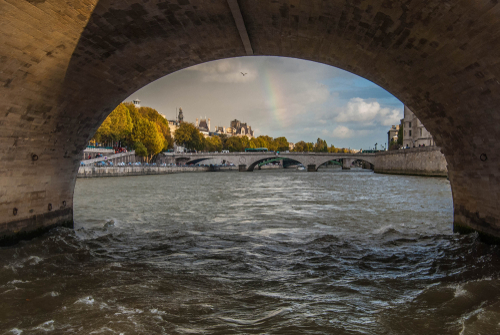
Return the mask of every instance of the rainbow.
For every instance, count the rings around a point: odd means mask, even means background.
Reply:
[[[269,108],[271,108],[274,121],[280,125],[284,125],[286,121],[286,110],[284,101],[284,95],[281,90],[278,82],[275,75],[274,76],[270,70],[266,70],[263,77],[263,86],[265,93],[266,98],[266,102]]]

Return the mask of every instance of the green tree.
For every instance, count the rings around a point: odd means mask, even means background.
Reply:
[[[293,151],[298,152],[307,152],[307,143],[303,141],[301,141],[296,143]]]
[[[134,127],[132,133],[132,138],[133,142],[140,142],[146,147],[148,154],[148,161],[155,155],[162,151],[164,147],[164,139],[156,124],[144,118],[140,118]]]
[[[101,125],[96,132],[93,137],[94,140],[98,142],[104,142],[109,140],[111,136],[111,127],[112,123],[110,118],[108,116]]]
[[[317,152],[328,152],[328,146],[325,140],[323,140],[320,138],[318,138],[316,143],[314,146],[314,151]]]
[[[133,126],[132,120],[130,116],[129,111],[125,105],[121,104],[112,111],[104,121],[97,131],[93,138],[95,140],[99,142],[110,141],[108,142],[124,141],[130,134],[132,130]]]
[[[247,136],[243,136],[240,138],[242,143],[243,151],[247,148],[256,148],[255,146]]]
[[[112,123],[112,128],[111,135],[114,141],[118,141],[125,140],[129,136],[132,131],[133,127],[132,119],[130,115],[129,110],[121,103],[110,115],[109,117]]]
[[[172,149],[174,143],[168,123],[168,121],[156,110],[152,108],[148,107],[141,107],[138,111],[141,117],[153,122],[157,125],[160,132],[164,138],[164,146],[162,150]]]
[[[148,155],[148,153],[146,148],[142,142],[135,142],[134,148],[136,156],[147,157]]]
[[[289,144],[286,138],[287,137],[279,137],[275,139],[274,140],[275,151],[285,151],[289,150]]]
[[[142,118],[142,116],[139,112],[138,110],[133,103],[129,102],[125,103],[122,104],[129,110],[130,117],[131,115],[132,122],[134,125],[137,124],[138,120]]]
[[[174,140],[170,133],[168,137],[166,137],[166,139],[164,149],[164,150],[173,149],[174,145]]]
[[[276,151],[277,149],[273,138],[269,136],[263,135],[262,135],[257,138],[259,142],[260,145],[257,147],[262,148],[266,148],[271,151]]]
[[[220,151],[222,150],[222,143],[220,138],[218,137],[220,136],[212,136],[207,138],[206,137],[204,144],[204,150],[209,152]]]
[[[243,143],[242,142],[241,138],[236,136],[231,136],[233,137],[228,138],[226,142],[226,149],[230,151],[231,152],[240,152],[244,151]]]
[[[176,144],[184,146],[188,149],[195,150],[203,150],[204,146],[204,137],[202,133],[191,123],[183,122],[175,132],[175,140],[174,138]]]
[[[167,120],[153,108],[145,107],[137,109],[133,103],[122,103],[113,110],[103,123],[94,136],[93,139],[99,142],[107,141],[111,141],[115,142],[120,141],[126,143],[133,148],[137,147],[139,151],[150,159],[161,151],[166,149],[173,148],[174,141],[171,135]],[[142,145],[146,149],[147,153],[145,155]]]
[[[225,150],[227,150],[226,144],[226,140],[227,141],[229,137],[225,134],[221,134],[220,136],[219,134],[219,138],[220,140],[222,145],[222,149]]]
[[[332,145],[328,148],[328,152],[331,153],[338,153],[339,151],[339,150],[337,147],[336,149],[334,145]]]
[[[313,152],[314,150],[315,145],[313,143],[309,142],[299,141],[301,142],[297,142],[295,145],[294,151],[297,152]]]

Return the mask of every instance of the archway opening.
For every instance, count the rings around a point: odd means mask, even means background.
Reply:
[[[403,131],[390,132],[404,126],[403,106],[399,100],[375,84],[345,71],[318,63],[289,58],[265,57],[242,57],[204,63],[169,75],[154,82],[129,96],[127,108],[140,110],[144,107],[152,108],[170,127],[176,147],[172,149],[165,148],[154,159],[161,159],[161,164],[190,167],[230,166],[241,171],[257,171],[265,162],[282,168],[284,161],[294,162],[293,168],[301,167],[305,170],[316,171],[326,165],[347,170],[358,167],[362,170],[373,170],[376,152],[384,151],[389,152],[389,146]],[[188,146],[185,139],[176,143],[175,131],[183,124],[191,123],[209,144],[200,147]],[[220,147],[213,146],[209,139],[223,137]],[[237,140],[238,144],[227,144],[229,138]],[[267,152],[247,152],[243,151],[261,149]],[[270,141],[284,141],[285,147]],[[355,154],[374,155],[363,158]],[[268,142],[258,142],[259,138]],[[399,150],[393,150],[395,156]]]
[[[114,178],[88,180],[87,186],[105,196],[104,202],[90,196],[84,215],[105,211],[87,230],[57,232],[5,251],[0,266],[5,272],[2,296],[11,303],[1,315],[8,315],[10,333],[76,329],[86,332],[252,333],[270,331],[289,333],[298,330],[323,333],[488,332],[496,328],[497,310],[492,298],[499,296],[492,251],[473,238],[451,235],[449,227],[435,223],[441,217],[439,197],[450,199],[445,179],[434,179],[419,193],[419,182],[413,177],[346,173],[336,176],[310,173],[282,174],[219,174],[215,183],[205,174],[184,174],[169,178],[158,176],[135,178],[113,185]],[[417,1],[398,3],[384,0],[348,1],[302,1],[216,0],[128,1],[104,0],[85,2],[41,1],[10,1],[3,6],[6,33],[1,35],[0,65],[3,95],[0,117],[1,151],[0,236],[31,232],[73,222],[73,192],[82,149],[105,117],[132,92],[167,74],[208,61],[251,54],[297,57],[345,69],[378,83],[406,103],[432,131],[447,157],[455,206],[453,215],[457,226],[500,237],[498,198],[498,141],[499,69],[496,60],[497,5],[495,1],[427,2]],[[304,162],[314,172],[320,159],[310,154]],[[103,224],[98,220],[122,212],[123,217]],[[337,133],[350,135],[352,129],[344,125]],[[389,154],[380,156],[385,162],[394,158]],[[402,216],[409,226],[397,225]],[[473,304],[462,304],[465,295]]]

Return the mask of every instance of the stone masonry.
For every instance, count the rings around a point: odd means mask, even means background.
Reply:
[[[374,170],[377,173],[412,175],[427,176],[446,177],[448,173],[446,160],[439,147],[419,147],[411,149],[389,151],[377,153],[375,157]]]
[[[496,32],[500,30],[500,3],[489,0],[408,1],[378,0],[351,1],[339,0],[238,0],[126,0],[0,0],[1,21],[0,38],[0,237],[37,231],[55,224],[71,225],[74,187],[80,159],[87,142],[108,114],[122,101],[143,86],[161,77],[193,65],[224,58],[253,54],[292,57],[319,62],[344,69],[374,82],[393,94],[412,110],[430,132],[446,157],[453,194],[455,225],[500,237],[500,127],[498,107],[500,103],[500,46]]]

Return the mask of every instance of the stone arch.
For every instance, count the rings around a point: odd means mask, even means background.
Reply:
[[[267,157],[260,158],[252,162],[248,165],[247,166],[247,171],[253,171],[257,165],[267,160],[269,160],[275,158],[287,158],[297,162],[300,163],[297,159],[293,158],[289,158],[283,155],[276,156],[274,155],[269,155],[271,156]]]
[[[317,160],[316,168],[316,172],[319,168],[319,167],[325,164],[330,161],[335,160],[340,160],[342,164],[342,162],[344,158],[336,156],[331,157],[327,158],[326,158],[322,160]]]
[[[204,164],[203,161],[211,159],[208,157],[202,157],[204,158],[200,158],[192,159],[187,161],[186,164]]]
[[[308,161],[308,159],[307,155],[287,155],[286,153],[282,154],[280,152],[280,157],[287,158],[295,161],[301,164],[306,167],[307,167],[308,164],[311,164],[309,159]]]
[[[48,0],[44,1],[14,1],[2,6],[4,24],[11,30],[0,32],[0,67],[0,87],[2,94],[0,121],[0,236],[32,231],[63,223],[71,225],[73,194],[79,158],[86,143],[112,109],[133,92],[160,77],[189,66],[217,59],[250,55],[268,55],[294,57],[335,66],[369,79],[395,95],[413,111],[433,135],[446,156],[453,193],[455,223],[457,227],[472,228],[491,235],[500,236],[500,212],[498,208],[500,133],[497,120],[500,101],[500,64],[496,62],[498,51],[496,36],[490,32],[499,30],[498,5],[496,1],[417,1],[401,3],[379,0],[352,2],[341,0],[311,0],[298,7],[286,0],[279,6],[270,6],[267,0],[238,0],[244,21],[235,21],[227,0],[192,2],[186,0],[152,1],[132,0]]]
[[[375,157],[373,156],[348,155],[343,154],[333,154],[330,156],[322,156],[324,155],[314,157],[308,164],[315,164],[316,166],[316,172],[320,166],[332,160],[339,160],[343,161],[344,159],[351,160],[362,160],[367,162],[372,165],[374,165]]]

